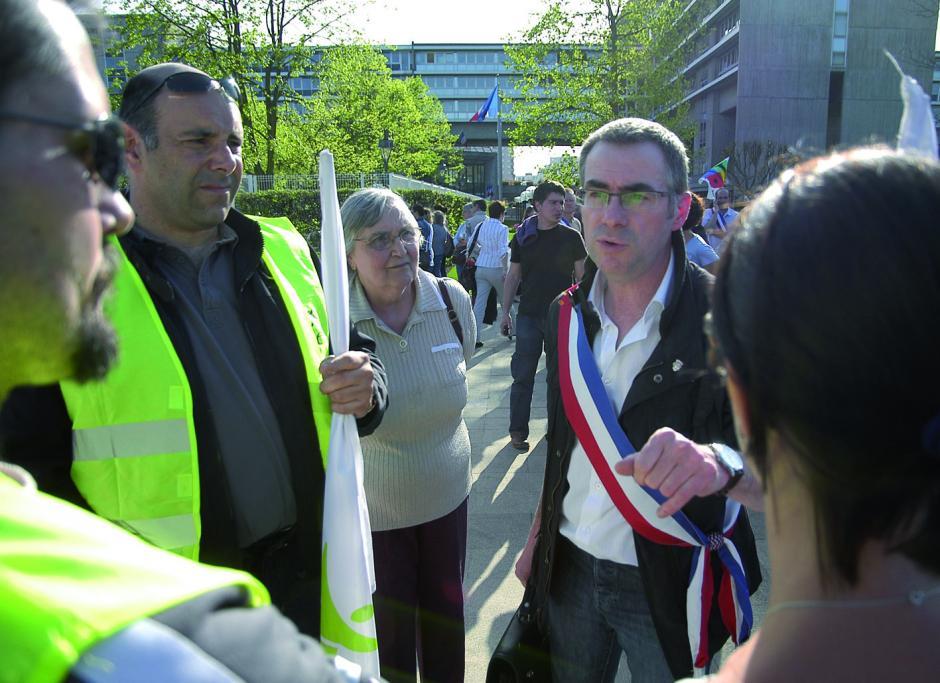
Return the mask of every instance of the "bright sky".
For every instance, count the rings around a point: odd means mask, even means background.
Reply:
[[[358,18],[354,22],[363,33],[366,41],[387,44],[407,44],[412,42],[432,42],[489,43],[504,42],[511,37],[517,37],[532,23],[531,18],[546,6],[546,0],[376,0],[358,12]]]

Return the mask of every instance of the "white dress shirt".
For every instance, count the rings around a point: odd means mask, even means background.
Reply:
[[[569,489],[563,500],[560,532],[580,549],[599,559],[609,560],[624,564],[637,565],[637,559],[632,529],[613,503],[591,464],[579,440],[573,450],[567,474]],[[674,268],[674,257],[670,255],[670,261],[661,283],[642,316],[617,345],[618,328],[605,312],[603,300],[607,281],[599,270],[587,299],[594,305],[600,317],[601,327],[594,340],[593,355],[615,414],[619,413],[632,384],[661,339],[659,324],[667,298]],[[638,449],[644,444],[632,444]]]

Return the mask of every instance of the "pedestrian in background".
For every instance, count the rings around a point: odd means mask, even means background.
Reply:
[[[433,251],[435,255],[435,261],[434,266],[431,272],[440,278],[446,276],[446,269],[447,259],[452,256],[454,249],[454,244],[453,239],[448,230],[446,224],[446,216],[441,210],[435,210],[432,215],[433,243]]]
[[[485,313],[491,290],[495,290],[497,300],[501,297],[508,264],[509,253],[508,228],[502,221],[506,209],[502,202],[494,201],[488,207],[488,217],[480,224],[477,241],[480,246],[476,262],[476,295],[474,303],[474,313],[477,329],[476,347],[481,348],[483,344],[480,338]]]

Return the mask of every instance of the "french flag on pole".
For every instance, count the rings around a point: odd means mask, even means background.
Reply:
[[[497,116],[499,104],[498,99],[497,85],[495,86],[482,106],[472,117],[468,122],[479,122]]]

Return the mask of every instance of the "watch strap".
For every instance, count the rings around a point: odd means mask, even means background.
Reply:
[[[729,476],[729,478],[725,485],[718,491],[714,495],[725,497],[738,483],[743,476],[744,472],[743,468],[734,468],[723,456],[720,449],[728,447],[726,446],[711,443],[707,446],[712,452],[717,463]]]

